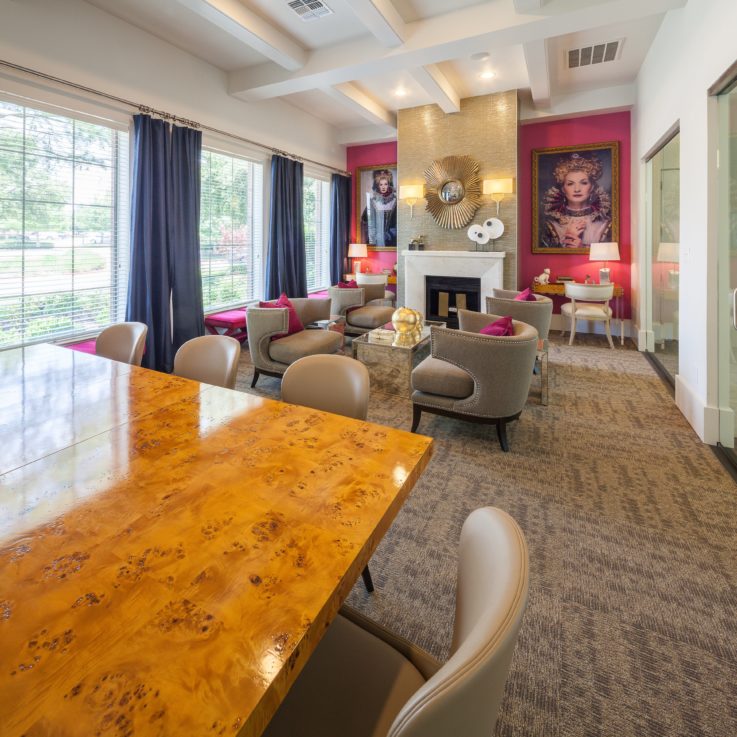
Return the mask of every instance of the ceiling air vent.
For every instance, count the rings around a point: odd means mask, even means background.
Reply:
[[[570,50],[567,53],[567,64],[569,69],[593,65],[616,60],[620,57],[624,38],[623,39],[607,42]]]
[[[311,21],[334,13],[325,3],[320,0],[288,0],[288,6],[304,21]]]

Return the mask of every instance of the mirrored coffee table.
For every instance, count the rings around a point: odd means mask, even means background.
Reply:
[[[411,371],[425,358],[430,355],[430,325],[445,326],[443,322],[433,323],[428,322],[417,337],[407,345],[395,345],[396,334],[391,323],[385,325],[353,339],[353,357],[362,362],[368,368],[371,384],[371,390],[407,398],[411,397]]]

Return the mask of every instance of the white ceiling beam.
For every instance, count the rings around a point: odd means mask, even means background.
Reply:
[[[293,72],[303,67],[307,59],[307,52],[293,40],[248,9],[237,0],[175,0],[179,3],[243,43],[264,55],[280,68]]]
[[[408,70],[413,78],[445,113],[460,113],[460,96],[437,66],[433,64],[414,69]]]
[[[322,90],[332,98],[344,104],[353,110],[370,123],[377,125],[385,125],[391,127],[396,134],[397,122],[396,115],[378,104],[355,85],[351,83],[344,83],[326,88]]]
[[[381,126],[369,125],[340,129],[337,134],[337,143],[341,145],[360,145],[377,143],[389,140],[396,140],[397,132],[396,128],[388,126]]]
[[[404,41],[406,31],[405,23],[390,0],[345,0],[361,22],[384,47],[393,47],[400,46]]]
[[[515,9],[519,13],[527,13],[539,10],[546,4],[547,0],[514,0]]]
[[[229,93],[247,101],[261,100],[317,88],[323,88],[350,81],[465,57],[494,48],[508,47],[615,23],[634,21],[685,6],[686,0],[615,0],[573,11],[567,0],[549,0],[545,16],[525,16],[517,14],[512,0],[499,0],[499,3],[484,3],[407,25],[407,39],[401,47],[386,49],[372,38],[358,39],[312,52],[303,68],[289,74],[274,64],[262,64],[231,72],[228,76]]]
[[[549,106],[551,98],[551,87],[547,41],[543,39],[523,44],[523,51],[529,79],[532,99],[535,105],[541,107]]]

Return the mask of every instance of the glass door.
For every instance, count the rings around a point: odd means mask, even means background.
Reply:
[[[680,135],[676,133],[648,162],[648,180],[651,189],[649,221],[651,230],[651,263],[652,327],[654,339],[653,355],[673,383],[678,372],[679,347],[678,340],[679,302],[680,186]]]
[[[720,442],[724,447],[734,448],[737,431],[737,81],[718,96],[719,114],[719,177],[718,200],[719,222],[719,356],[719,379],[720,407],[729,407],[731,410],[720,413]]]

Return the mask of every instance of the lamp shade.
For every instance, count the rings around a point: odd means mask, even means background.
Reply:
[[[501,179],[493,179],[483,180],[483,194],[510,194],[514,192],[514,180],[511,178],[505,178]]]
[[[399,198],[402,200],[417,200],[424,197],[424,185],[420,184],[415,184],[411,185],[400,185]]]
[[[593,243],[590,245],[589,260],[594,261],[616,261],[620,260],[620,256],[617,242],[603,242],[601,243]]]
[[[360,243],[349,243],[348,256],[350,258],[363,258],[367,257],[367,245]]]
[[[658,247],[656,259],[658,262],[679,263],[679,243],[667,242],[661,242]]]

